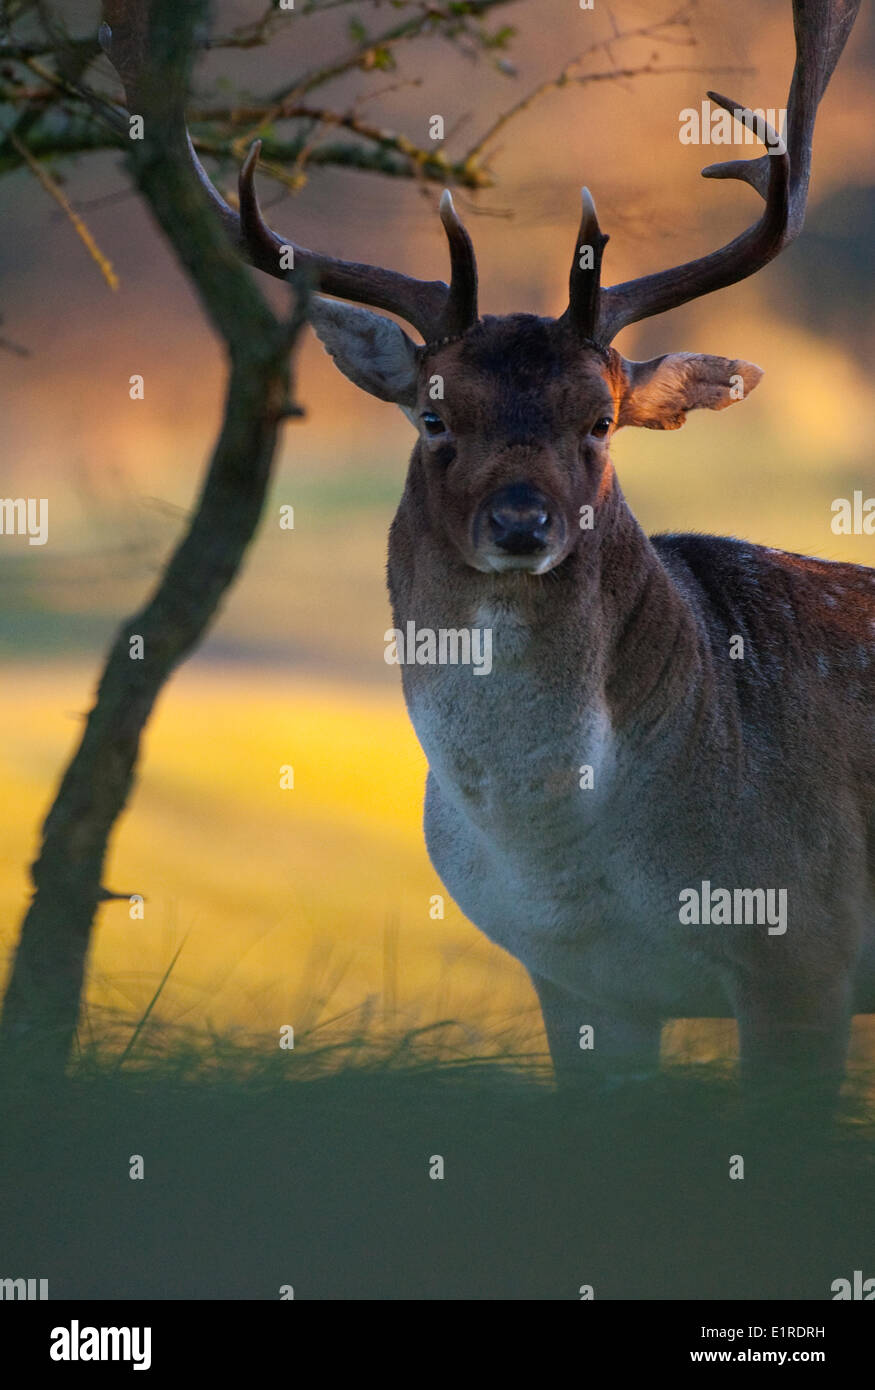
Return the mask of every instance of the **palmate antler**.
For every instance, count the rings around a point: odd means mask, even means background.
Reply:
[[[756,159],[728,161],[703,170],[705,178],[736,178],[752,185],[766,201],[762,216],[742,234],[714,252],[673,268],[605,288],[600,285],[602,253],[608,237],[601,232],[591,196],[584,190],[582,219],[570,278],[569,305],[562,319],[583,336],[605,346],[627,325],[661,313],[746,278],[765,266],[798,234],[803,223],[810,171],[813,130],[818,105],[855,21],[861,0],[793,0],[796,59],[788,103],[786,141],[750,110],[717,93],[709,92],[710,99],[751,126],[770,152]],[[448,239],[452,282],[422,281],[384,268],[332,258],[296,245],[272,232],[261,214],[253,182],[261,142],[252,145],[239,176],[239,213],[227,205],[203,169],[186,131],[182,130],[197,177],[241,256],[254,266],[277,278],[291,280],[302,269],[321,292],[395,313],[415,327],[429,344],[461,334],[477,320],[477,270],[472,241],[459,219],[448,190],[441,197],[440,214]],[[129,109],[135,109],[139,62],[149,10],[148,0],[105,0],[101,43],[124,83]],[[581,267],[578,248],[593,248],[592,266]]]
[[[752,127],[770,152],[752,160],[735,160],[707,167],[702,174],[709,178],[735,178],[750,183],[763,197],[766,205],[761,218],[738,237],[717,250],[680,266],[606,288],[600,288],[600,266],[606,238],[600,229],[591,196],[584,190],[583,213],[577,246],[593,247],[593,267],[582,268],[576,251],[570,278],[569,306],[564,317],[586,337],[606,345],[627,325],[651,317],[741,280],[761,269],[797,236],[803,224],[810,172],[813,131],[818,105],[855,21],[861,0],[793,0],[796,59],[788,103],[785,140],[747,108],[715,92],[707,93],[711,100]]]

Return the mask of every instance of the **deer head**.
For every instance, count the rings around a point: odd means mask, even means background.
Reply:
[[[317,301],[310,312],[315,330],[343,373],[364,390],[401,406],[419,432],[408,484],[432,536],[446,542],[454,559],[480,572],[527,571],[541,575],[561,563],[585,534],[586,507],[593,518],[613,485],[608,445],[615,430],[629,424],[661,429],[679,428],[692,408],[722,409],[754,388],[761,370],[747,362],[687,353],[668,355],[646,362],[629,362],[597,335],[582,309],[591,294],[591,280],[575,268],[569,310],[557,321],[524,314],[470,320],[460,333],[419,346],[395,323],[372,312],[329,300]],[[578,245],[584,249],[603,244],[589,193],[584,189],[585,214]],[[451,199],[445,193],[441,209],[446,222],[454,221]],[[466,281],[476,282],[472,258]]]
[[[419,432],[410,480],[432,535],[444,538],[456,559],[481,572],[527,571],[541,575],[562,562],[585,534],[583,507],[596,512],[613,487],[608,445],[615,430],[629,424],[658,429],[679,429],[691,409],[720,410],[747,395],[763,374],[749,362],[689,353],[669,354],[646,362],[628,361],[609,344],[624,324],[706,292],[708,288],[752,273],[778,250],[787,226],[789,159],[777,134],[766,127],[761,133],[774,151],[764,216],[727,257],[724,251],[664,275],[603,291],[599,282],[606,236],[601,232],[590,192],[583,189],[583,213],[571,270],[568,308],[555,320],[523,314],[477,318],[477,272],[470,240],[460,225],[448,191],[441,200],[441,216],[450,241],[454,275],[439,316],[418,319],[427,342],[418,346],[393,320],[339,301],[317,299],[310,313],[314,329],[342,372],[363,390],[401,406]],[[247,224],[260,228],[246,175],[243,206]]]

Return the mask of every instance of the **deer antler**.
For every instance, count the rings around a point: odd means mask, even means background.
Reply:
[[[569,306],[564,318],[573,324],[583,337],[591,338],[596,334],[601,294],[599,287],[603,251],[610,237],[601,232],[593,199],[589,189],[585,187],[582,191],[582,217],[569,280]],[[592,265],[587,267],[582,264],[582,258],[588,250],[592,256]]]
[[[254,141],[239,174],[239,216],[223,202],[188,142],[201,183],[218,209],[239,251],[253,266],[286,280],[292,272],[282,269],[283,252],[291,248],[295,269],[303,268],[324,293],[394,312],[414,326],[428,342],[458,335],[477,320],[477,271],[473,245],[456,212],[449,189],[444,191],[440,201],[440,215],[448,240],[451,263],[451,283],[422,281],[384,268],[340,260],[309,251],[279,237],[266,223],[259,208],[253,177],[262,142]]]
[[[226,203],[201,165],[185,127],[179,134],[185,138],[192,165],[200,183],[240,255],[253,266],[277,278],[292,281],[302,270],[319,291],[398,314],[431,342],[463,333],[477,318],[477,268],[472,242],[456,213],[449,190],[441,198],[440,215],[448,240],[451,263],[451,283],[419,280],[385,268],[341,260],[310,251],[278,236],[266,223],[260,211],[254,185],[254,174],[261,145],[257,140],[250,149],[239,175],[239,214]],[[100,28],[100,43],[123,83],[129,110],[135,110],[145,28],[149,21],[149,0],[105,0],[106,21]]]
[[[702,174],[709,178],[735,178],[750,183],[766,201],[762,217],[738,237],[717,250],[680,266],[606,288],[599,289],[599,268],[604,240],[590,199],[585,195],[581,240],[594,247],[594,267],[582,268],[576,259],[572,271],[569,308],[563,317],[585,336],[607,345],[622,328],[749,277],[773,259],[802,229],[810,174],[812,139],[817,108],[856,18],[861,0],[793,0],[796,58],[788,103],[786,142],[750,110],[715,92],[707,93],[710,99],[754,129],[769,153],[752,160],[731,161],[707,167]]]
[[[807,3],[794,3],[793,14],[797,56],[788,101],[786,134],[790,158],[790,205],[788,217],[787,241],[792,240],[802,228],[810,173],[813,133],[817,108],[848,38],[859,10],[860,0],[807,0]],[[764,196],[768,177],[768,155],[752,160],[733,160],[709,166],[702,172],[704,177],[717,179],[736,178],[749,183]]]

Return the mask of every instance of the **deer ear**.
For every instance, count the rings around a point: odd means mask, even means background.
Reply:
[[[621,389],[618,426],[630,425],[656,429],[677,429],[683,425],[688,411],[703,408],[721,410],[745,398],[757,385],[764,373],[759,367],[742,360],[680,352],[639,363],[619,357]]]
[[[309,310],[309,317],[318,337],[341,371],[356,385],[379,399],[410,407],[416,403],[417,373],[419,352],[415,344],[395,322],[379,314],[335,300],[313,295]]]

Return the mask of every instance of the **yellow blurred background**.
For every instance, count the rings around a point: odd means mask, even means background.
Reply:
[[[395,1031],[456,1019],[447,1044],[463,1050],[543,1049],[540,1020],[525,971],[468,924],[448,898],[443,921],[430,916],[431,896],[442,891],[425,855],[420,823],[425,764],[407,720],[396,671],[383,662],[385,541],[413,438],[400,412],[362,395],[340,377],[309,335],[298,357],[297,388],[307,418],[287,427],[265,521],[240,579],[204,646],[167,687],[145,739],[137,789],[113,839],[106,884],[146,898],[142,922],[117,901],[99,911],[87,1004],[139,1019],[181,942],[185,942],[157,1008],[166,1021],[256,1033],[358,1018]],[[221,411],[224,365],[185,280],[133,194],[115,153],[66,167],[67,187],[121,278],[111,296],[64,219],[25,169],[0,180],[3,333],[29,348],[29,358],[1,353],[3,495],[49,498],[49,544],[30,548],[22,537],[0,537],[0,640],[5,660],[0,705],[2,949],[14,947],[40,823],[88,707],[103,653],[117,624],[149,591],[195,497]],[[629,357],[686,349],[746,357],[766,369],[762,385],[741,409],[692,417],[681,433],[623,432],[613,452],[626,497],[647,530],[704,530],[872,565],[873,538],[831,533],[832,499],[875,491],[871,461],[873,307],[865,260],[875,224],[871,14],[864,12],[825,99],[818,126],[808,226],[801,242],[754,280],[627,332],[617,344]],[[695,49],[632,40],[616,57],[698,70],[556,89],[505,128],[492,161],[496,187],[456,197],[479,251],[482,310],[560,313],[585,180],[611,237],[604,277],[610,282],[679,262],[727,240],[757,215],[756,195],[738,183],[703,183],[697,170],[724,152],[680,145],[678,113],[714,85],[755,106],[784,105],[793,60],[789,2],[746,0],[731,7],[702,0],[694,15]],[[374,84],[368,117],[426,143],[429,116],[442,113],[458,152],[503,109],[611,29],[607,7],[584,12],[571,0],[520,0],[494,16],[519,30],[508,54],[517,76],[470,61],[439,40],[419,39],[398,52],[402,76],[421,80],[414,88],[357,72],[324,92],[339,107]],[[437,187],[326,168],[270,210],[273,223],[305,245],[430,277],[445,274],[445,250],[435,214]],[[364,5],[295,22],[267,51],[215,54],[197,72],[202,95],[223,78],[257,90],[341,47],[348,9],[381,27],[389,7]],[[669,1046],[731,1047],[732,1028],[676,1026]],[[610,11],[623,31],[673,9],[616,0]],[[69,4],[68,28],[83,33],[96,18],[93,5]],[[235,0],[220,7],[226,21],[253,18],[262,6]],[[280,506],[295,506],[295,530],[280,530]],[[145,400],[129,399],[129,377],[144,376]],[[295,790],[280,789],[281,765],[295,766]],[[276,303],[283,289],[258,281]]]

